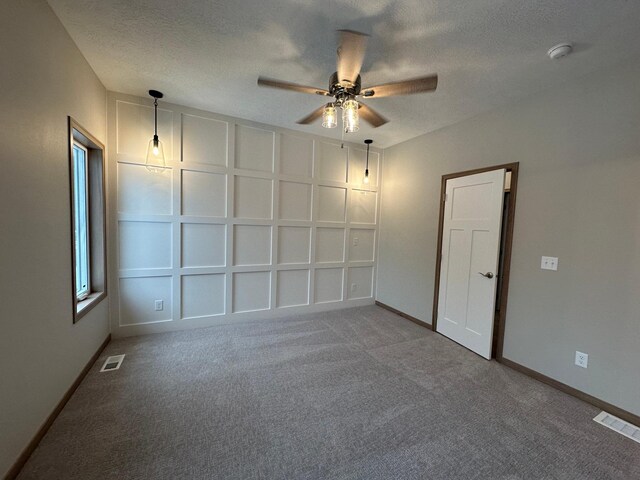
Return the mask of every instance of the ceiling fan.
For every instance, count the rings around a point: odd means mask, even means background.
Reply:
[[[377,98],[434,91],[437,86],[438,78],[436,74],[407,80],[393,82],[370,87],[362,88],[360,71],[365,53],[368,35],[350,30],[338,30],[339,40],[337,52],[337,71],[331,75],[328,90],[263,77],[259,77],[257,82],[259,86],[269,87],[320,95],[335,98],[332,101],[320,107],[296,123],[301,124],[310,124],[322,116],[324,128],[333,128],[337,126],[337,109],[341,107],[344,132],[349,133],[357,131],[359,127],[359,116],[375,128],[385,124],[388,120],[371,108],[359,101],[358,97]]]

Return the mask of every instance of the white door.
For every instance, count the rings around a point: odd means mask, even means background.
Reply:
[[[505,170],[501,169],[447,180],[446,186],[438,308],[437,331],[484,357],[490,360],[491,356],[497,280],[496,275],[498,269],[504,189]]]

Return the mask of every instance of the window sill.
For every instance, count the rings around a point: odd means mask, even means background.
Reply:
[[[92,293],[82,300],[77,302],[76,306],[76,310],[74,318],[74,323],[78,322],[79,320],[97,305],[101,302],[102,299],[106,298],[106,292],[102,291]]]

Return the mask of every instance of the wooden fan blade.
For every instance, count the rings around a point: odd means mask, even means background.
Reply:
[[[329,91],[322,89],[309,86],[306,86],[288,82],[263,77],[259,77],[257,83],[260,86],[283,89],[288,90],[304,93],[323,95],[330,96]]]
[[[438,79],[438,75],[433,75],[424,77],[389,83],[361,89],[361,95],[365,97],[373,97],[378,98],[399,95],[405,95],[433,91],[437,88]]]
[[[344,82],[355,83],[361,69],[365,53],[368,35],[350,30],[338,30],[339,38],[337,53],[337,64],[338,82]]]
[[[360,117],[361,118],[366,121],[370,124],[375,128],[383,125],[389,121],[377,112],[363,103],[359,102],[359,108],[358,112]]]
[[[297,121],[296,123],[306,125],[306,124],[310,124],[312,123],[319,118],[322,117],[324,111],[325,105],[323,105],[305,117]]]

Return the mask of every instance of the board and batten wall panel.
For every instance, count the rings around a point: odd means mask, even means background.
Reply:
[[[111,215],[111,283],[117,287],[111,298],[112,328],[114,336],[183,329],[231,322],[240,319],[269,318],[290,314],[372,304],[375,280],[380,150],[372,148],[369,161],[371,185],[362,185],[366,156],[365,146],[314,136],[160,102],[157,132],[165,147],[168,168],[162,173],[149,172],[144,165],[147,144],[153,130],[153,112],[150,100],[111,92],[108,101],[109,152],[115,208]]]

